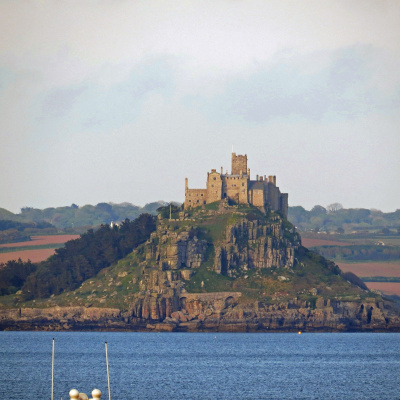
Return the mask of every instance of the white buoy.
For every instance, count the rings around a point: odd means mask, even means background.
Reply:
[[[102,394],[100,390],[98,389],[94,389],[92,392],[92,400],[100,400]]]
[[[70,399],[73,400],[78,400],[79,398],[79,391],[75,389],[71,389],[69,393]]]

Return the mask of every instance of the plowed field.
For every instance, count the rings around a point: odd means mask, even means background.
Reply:
[[[10,247],[15,248],[15,251],[3,253],[0,253],[0,263],[4,263],[10,260],[18,260],[20,257],[22,261],[28,261],[28,258],[32,262],[40,262],[45,260],[49,257],[55,253],[55,249],[35,249],[35,246],[51,245],[54,244],[56,248],[56,246],[64,243],[70,240],[76,239],[80,237],[79,235],[49,235],[45,236],[32,236],[32,241],[21,242],[5,244],[0,245],[0,247]],[[18,250],[19,247],[26,247],[26,245],[33,248],[30,250]]]
[[[311,247],[322,246],[348,246],[349,244],[350,243],[341,242],[337,241],[320,239],[308,238],[302,238],[302,245],[307,248]]]
[[[20,257],[22,261],[28,261],[28,258],[32,262],[38,262],[46,260],[49,257],[55,253],[55,249],[36,249],[38,250],[31,249],[33,250],[16,251],[14,252],[0,253],[0,263],[5,263],[10,260],[18,260]]]
[[[367,285],[369,289],[374,289],[379,290],[383,293],[389,295],[396,295],[400,296],[400,283],[388,282],[366,282],[366,286]]]
[[[395,262],[391,263],[387,262],[379,262],[357,263],[340,263],[339,261],[338,266],[345,272],[352,272],[360,277],[380,276],[387,277],[400,277],[400,262]]]
[[[70,240],[76,239],[80,237],[79,235],[46,235],[42,236],[32,236],[31,241],[11,243],[5,244],[1,244],[0,247],[15,247],[34,246],[52,244],[61,244],[66,242]]]

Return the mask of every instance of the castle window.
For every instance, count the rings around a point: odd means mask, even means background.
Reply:
[[[203,193],[200,195],[203,196]]]
[[[214,177],[213,180],[216,180],[216,177]]]
[[[244,186],[244,183],[242,183],[242,186]]]

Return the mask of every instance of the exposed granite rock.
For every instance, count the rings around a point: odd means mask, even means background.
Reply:
[[[195,236],[191,235],[190,231],[177,232],[169,229],[166,225],[159,224],[158,230],[152,234],[149,240],[146,244],[146,260],[155,260],[159,267],[164,270],[168,269],[173,270],[184,268],[199,268],[204,259],[207,246],[206,240],[200,240]]]
[[[23,329],[36,330],[34,329],[45,330],[93,329],[110,329],[117,328],[125,321],[123,313],[119,309],[113,308],[61,307],[52,307],[48,308],[23,308],[15,310],[0,310],[0,329],[16,330]]]
[[[160,316],[160,308],[166,304],[166,298],[148,298],[142,306],[142,311],[134,310],[124,313],[117,309],[88,308],[80,307],[56,307],[45,309],[24,308],[17,310],[0,310],[0,329],[78,330],[83,329],[179,331],[261,332],[278,331],[389,331],[400,331],[400,320],[398,310],[394,309],[391,303],[383,302],[366,302],[362,303],[324,300],[319,298],[314,308],[305,302],[296,300],[272,305],[257,302],[240,304],[240,293],[226,293],[187,294],[186,298],[181,298],[178,310],[163,313],[166,317]]]
[[[275,267],[280,268],[293,268],[295,261],[295,250],[300,244],[300,237],[293,232],[295,240],[291,241],[283,237],[283,231],[282,222],[280,218],[268,223],[262,222],[256,219],[252,221],[244,218],[239,222],[228,226],[226,230],[226,237],[216,246],[215,253],[214,270],[219,273],[231,275],[233,270],[239,267],[246,269],[251,268],[259,269]]]

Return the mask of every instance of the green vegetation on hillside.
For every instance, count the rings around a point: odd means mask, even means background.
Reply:
[[[20,258],[18,261],[9,261],[5,264],[0,264],[0,294],[1,296],[13,294],[22,288],[28,276],[36,270],[37,266],[33,264],[30,261],[26,262],[22,262]]]
[[[8,243],[12,243],[24,241],[29,241],[31,235],[38,234],[52,234],[56,233],[55,227],[50,224],[46,222],[42,221],[36,223],[32,222],[21,222],[10,220],[0,220],[0,244]]]
[[[22,288],[22,297],[26,300],[46,297],[75,289],[84,281],[94,276],[100,271],[128,255],[137,246],[147,240],[155,228],[155,217],[148,214],[143,214],[133,221],[125,220],[120,227],[116,226],[112,228],[108,225],[103,225],[96,231],[90,230],[78,239],[67,242],[65,246],[56,250],[56,254],[32,269],[29,263],[19,262],[18,269],[26,265],[26,271],[32,272],[21,279],[18,285],[12,284],[17,289]],[[5,271],[0,277],[0,287],[8,287],[10,279],[9,272],[13,270],[11,263],[7,263],[0,271]]]
[[[364,261],[388,261],[400,259],[400,247],[396,246],[366,245],[354,245],[350,246],[319,246],[316,250],[320,254],[329,259],[333,259],[337,261],[349,262]]]
[[[376,276],[372,276],[370,277],[365,277],[359,278],[364,282],[391,282],[400,283],[400,277],[390,277]]]
[[[270,212],[266,216],[256,208],[238,205],[221,210],[218,204],[212,204],[207,207],[190,210],[183,220],[180,207],[167,205],[159,208],[161,229],[175,233],[185,232],[207,242],[207,248],[204,261],[191,277],[182,281],[188,293],[228,291],[242,292],[241,301],[257,300],[272,304],[297,298],[314,304],[318,296],[335,299],[354,300],[377,296],[367,291],[363,282],[353,274],[344,273],[331,261],[301,246],[295,252],[295,262],[292,268],[243,268],[239,261],[229,273],[215,273],[214,261],[217,247],[226,242],[226,231],[228,227],[241,221],[258,221],[259,226],[271,224],[280,227],[281,233],[273,239],[299,246],[299,240],[292,224],[277,213]],[[143,214],[134,221],[125,220],[120,226],[103,225],[97,230],[89,230],[78,239],[66,243],[65,248],[58,249],[55,255],[39,265],[25,268],[23,263],[17,267],[23,269],[19,277],[9,276],[10,268],[0,278],[0,288],[4,288],[2,295],[15,293],[19,289],[23,293],[12,296],[2,304],[15,300],[18,305],[33,300],[36,306],[45,304],[97,306],[112,306],[126,308],[143,286],[142,282],[148,271],[160,268],[154,252],[150,252],[149,242],[145,244],[156,227],[156,217],[147,214]],[[252,248],[248,238],[236,236],[237,254]],[[152,244],[159,245],[157,237],[152,237]],[[170,238],[161,244],[167,247]],[[272,231],[268,231],[267,236],[273,238]],[[226,255],[231,250],[226,248]]]
[[[130,203],[115,204],[113,203],[99,203],[95,206],[91,205],[87,205],[80,207],[75,204],[69,206],[43,209],[43,210],[30,207],[24,207],[19,214],[14,214],[4,209],[0,209],[0,220],[5,219],[25,223],[39,223],[46,222],[59,229],[67,230],[80,233],[79,227],[92,227],[113,222],[121,222],[128,218],[132,220],[136,218],[141,214],[146,213],[156,215],[158,208],[167,203],[159,201],[147,204],[143,207],[136,206]]]

